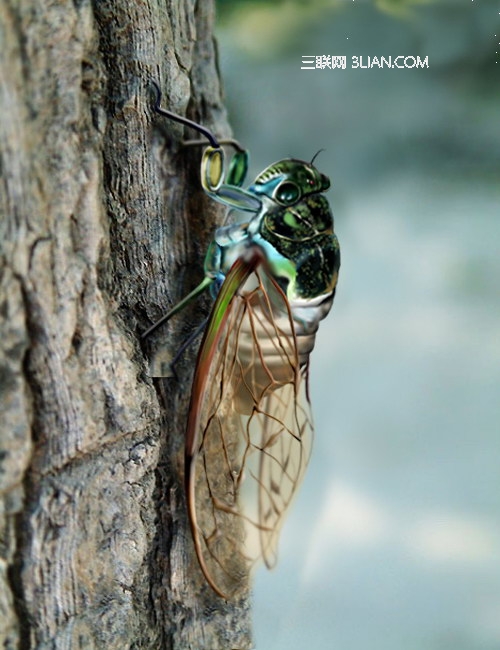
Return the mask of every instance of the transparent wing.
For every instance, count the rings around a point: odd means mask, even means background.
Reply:
[[[307,365],[299,367],[296,338],[289,306],[284,294],[256,256],[251,262],[237,261],[228,275],[218,297],[201,347],[195,374],[186,442],[186,484],[190,519],[194,542],[201,567],[209,583],[220,596],[232,598],[247,587],[249,571],[260,558],[270,567],[276,563],[276,548],[281,525],[306,468],[311,452],[313,428],[307,389]]]

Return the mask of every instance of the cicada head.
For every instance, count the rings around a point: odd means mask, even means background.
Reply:
[[[290,206],[295,204],[307,195],[326,191],[330,186],[330,181],[328,177],[317,170],[312,163],[294,159],[285,159],[271,165],[259,174],[249,189],[253,193],[265,196],[282,206]]]

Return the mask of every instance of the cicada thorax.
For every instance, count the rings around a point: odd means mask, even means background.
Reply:
[[[327,199],[321,194],[311,194],[292,206],[276,205],[267,210],[259,224],[259,236],[266,244],[267,253],[271,263],[275,266],[277,276],[281,273],[280,266],[284,266],[280,260],[286,260],[293,269],[293,275],[287,278],[286,294],[290,303],[299,300],[312,301],[331,294],[335,288],[340,264],[339,245],[333,230],[333,218]]]

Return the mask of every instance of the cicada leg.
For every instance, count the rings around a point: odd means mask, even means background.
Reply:
[[[155,89],[157,94],[154,109],[158,114],[190,127],[196,130],[207,138],[213,148],[219,148],[220,146],[214,134],[207,128],[187,118],[176,114],[161,107],[162,93],[157,83],[153,81],[151,82]]]
[[[177,374],[176,369],[177,364],[185,352],[197,338],[201,335],[205,328],[209,318],[205,318],[200,324],[189,336],[181,345],[181,346],[173,358],[169,363],[169,368],[173,377],[177,380],[179,379]]]
[[[214,199],[230,208],[256,213],[262,209],[262,202],[255,194],[241,188],[245,177],[248,164],[246,151],[242,154],[238,152],[233,155],[227,177],[224,179],[225,163],[225,156],[222,147],[214,148],[209,146],[204,150],[201,165],[201,180],[202,186],[206,193]],[[235,180],[237,184],[225,182],[229,180]]]
[[[170,311],[165,314],[152,325],[141,335],[141,339],[145,339],[163,324],[165,323],[187,306],[191,302],[195,299],[213,283],[214,278],[210,277],[205,277],[201,283],[192,291],[174,306]]]
[[[226,176],[224,180],[224,184],[241,188],[245,180],[248,169],[249,156],[247,151],[235,139],[223,139],[218,141],[219,145],[224,146],[229,146],[233,148],[234,152],[231,156]],[[199,139],[197,140],[187,140],[183,142],[183,146],[206,146],[206,141]]]
[[[161,92],[157,84],[153,82],[157,95],[154,109],[158,114],[183,124],[201,133],[210,143],[203,152],[201,164],[201,184],[207,194],[229,208],[228,212],[234,209],[258,213],[263,205],[257,196],[241,187],[245,179],[248,167],[248,153],[234,140],[218,140],[210,130],[197,123],[169,111],[161,107]],[[205,278],[194,290],[142,334],[143,339],[147,337],[201,294],[208,286],[212,286],[212,292],[214,299],[225,276],[220,272],[223,248],[246,236],[246,229],[244,225],[235,224],[224,228],[224,233],[216,231],[222,239],[221,243],[213,241],[209,248],[205,262]],[[196,335],[196,334],[186,342],[172,359],[164,345],[153,357],[151,364],[151,376],[168,376],[175,373],[172,366]],[[227,174],[225,172],[226,159],[223,144],[232,145],[234,152],[229,163]],[[201,144],[198,140],[186,144]]]
[[[214,199],[228,207],[251,212],[259,212],[262,206],[261,200],[254,194],[242,188],[248,166],[248,154],[235,140],[226,140],[234,147],[236,151],[231,160],[226,178],[225,175],[225,154],[221,145],[226,141],[219,141],[215,135],[207,128],[187,118],[178,115],[161,107],[161,92],[157,84],[153,82],[157,95],[154,109],[158,114],[183,124],[199,132],[207,139],[210,144],[204,151],[201,164],[201,181],[203,189]]]
[[[197,337],[205,327],[205,320],[187,339],[173,357],[166,346],[161,346],[152,354],[150,365],[150,376],[155,377],[163,377],[176,376],[175,366],[184,352]],[[206,276],[199,285],[152,325],[141,335],[141,339],[145,339],[160,327],[183,309],[214,283],[215,278]]]

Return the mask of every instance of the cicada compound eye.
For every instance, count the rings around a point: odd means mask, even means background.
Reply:
[[[301,197],[301,192],[299,186],[293,182],[289,181],[283,181],[277,188],[275,192],[274,198],[280,203],[284,205],[290,205],[298,201]]]

